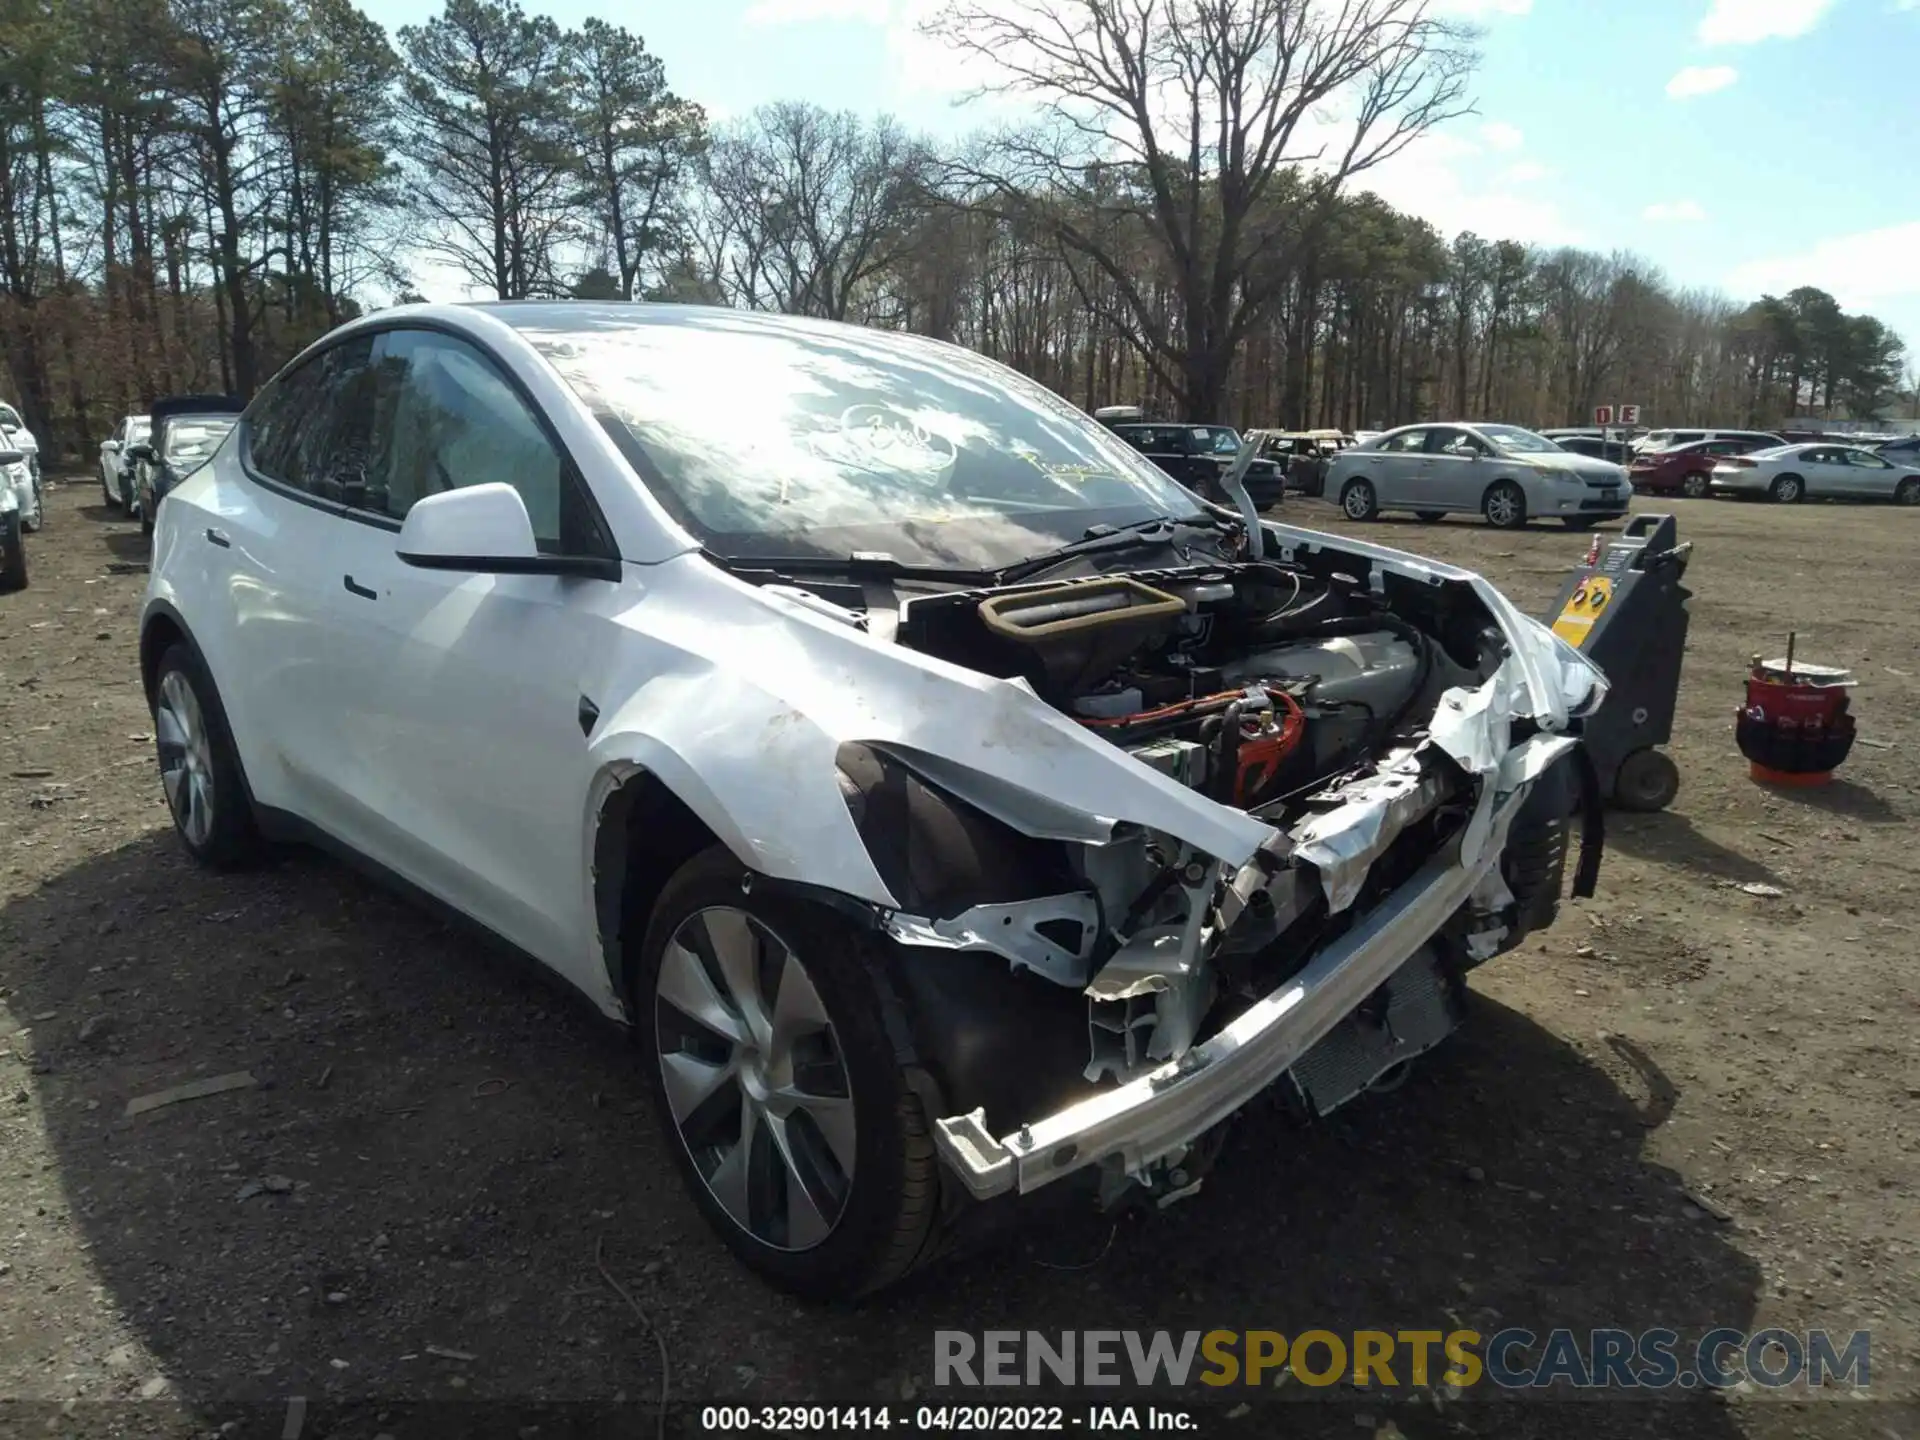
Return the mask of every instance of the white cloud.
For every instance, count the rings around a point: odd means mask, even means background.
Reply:
[[[1805,34],[1816,26],[1834,0],[1713,0],[1711,8],[1699,26],[1698,38],[1704,44],[1748,44],[1771,38],[1790,38]]]
[[[1827,290],[1847,309],[1867,308],[1891,298],[1920,296],[1920,271],[1911,260],[1920,247],[1920,220],[1871,231],[1829,237],[1796,254],[1766,258],[1739,265],[1727,276],[1726,284],[1736,295],[1780,294],[1806,284]]]
[[[1647,205],[1642,212],[1643,219],[1654,222],[1695,222],[1707,219],[1704,208],[1695,200],[1686,199],[1672,202],[1657,202]]]
[[[1518,128],[1503,121],[1490,121],[1480,127],[1481,137],[1490,148],[1501,151],[1512,151],[1521,148],[1524,142],[1523,132]]]
[[[1666,93],[1672,98],[1687,98],[1714,93],[1735,84],[1739,74],[1732,66],[1687,66],[1675,73],[1666,86]]]
[[[1505,148],[1518,141],[1519,132],[1510,126],[1493,126],[1498,142],[1482,132],[1484,146],[1445,131],[1424,137],[1399,154],[1354,179],[1351,189],[1371,192],[1403,212],[1425,219],[1448,238],[1469,230],[1483,237],[1551,246],[1581,243],[1583,236],[1562,212],[1558,203],[1529,189],[1547,176],[1544,167],[1521,161],[1488,178],[1483,173],[1491,150]]]
[[[1439,0],[1434,9],[1439,13],[1477,18],[1488,15],[1522,16],[1531,12],[1533,0]],[[1920,4],[1920,0],[1910,0],[1910,3]]]
[[[745,13],[745,21],[750,25],[775,25],[825,21],[858,22],[880,25],[887,23],[891,9],[889,0],[754,0]]]

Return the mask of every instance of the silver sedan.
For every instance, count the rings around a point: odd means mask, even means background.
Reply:
[[[1778,503],[1796,503],[1804,498],[1840,498],[1889,501],[1904,505],[1920,505],[1920,464],[1900,464],[1900,459],[1858,447],[1817,442],[1778,447],[1722,460],[1711,473],[1710,494],[1726,496],[1764,496]]]
[[[1496,528],[1519,528],[1534,518],[1554,518],[1577,530],[1624,514],[1633,490],[1622,466],[1572,453],[1539,435],[1512,425],[1439,423],[1400,427],[1338,454],[1329,467],[1325,493],[1336,498],[1348,518],[1367,521],[1385,510],[1412,510],[1422,521],[1435,521],[1450,513],[1479,513]]]

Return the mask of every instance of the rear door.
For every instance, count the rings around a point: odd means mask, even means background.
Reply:
[[[1487,475],[1483,462],[1490,449],[1469,431],[1455,427],[1435,427],[1427,432],[1424,463],[1419,482],[1419,509],[1441,511],[1477,511]]]
[[[1836,447],[1816,446],[1802,452],[1794,466],[1803,477],[1808,495],[1832,497],[1845,494],[1853,481],[1844,454]]]
[[[1426,508],[1424,479],[1427,465],[1425,446],[1428,430],[1424,427],[1413,427],[1384,438],[1376,451],[1369,453],[1360,473],[1374,485],[1380,505],[1404,508]]]

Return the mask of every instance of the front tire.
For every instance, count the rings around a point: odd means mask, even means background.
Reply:
[[[249,795],[223,709],[210,677],[192,650],[178,642],[165,650],[156,669],[152,705],[156,749],[164,791],[181,841],[195,861],[215,869],[238,869],[261,858],[263,846],[254,823]]]
[[[1710,476],[1703,472],[1692,472],[1683,477],[1680,488],[1682,495],[1687,498],[1704,498],[1709,494],[1711,481]]]
[[[939,1176],[927,1120],[888,1039],[880,990],[869,967],[879,960],[874,936],[831,910],[762,885],[722,846],[689,860],[668,882],[652,912],[630,987],[634,1025],[665,1139],[698,1207],[740,1261],[783,1289],[816,1299],[846,1299],[878,1290],[904,1277],[930,1254],[938,1210]]]
[[[1804,483],[1798,475],[1788,474],[1777,477],[1772,483],[1769,489],[1769,497],[1773,502],[1783,504],[1796,504],[1804,497]]]
[[[1900,482],[1894,493],[1895,504],[1906,506],[1920,505],[1920,477],[1907,477]]]
[[[1518,485],[1510,481],[1501,481],[1489,488],[1483,500],[1483,514],[1490,525],[1499,529],[1516,529],[1524,527],[1527,521],[1527,509],[1525,495]]]
[[[1341,490],[1340,503],[1343,513],[1351,520],[1364,522],[1376,519],[1379,513],[1377,495],[1371,483],[1363,479],[1357,479],[1347,483]]]

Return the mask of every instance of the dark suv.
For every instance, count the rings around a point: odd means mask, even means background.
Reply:
[[[1153,422],[1112,424],[1113,432],[1182,484],[1206,500],[1219,504],[1232,504],[1220,482],[1236,458],[1242,442],[1238,432],[1227,426]],[[1255,459],[1243,482],[1256,508],[1263,510],[1282,503],[1285,479],[1273,459]]]

